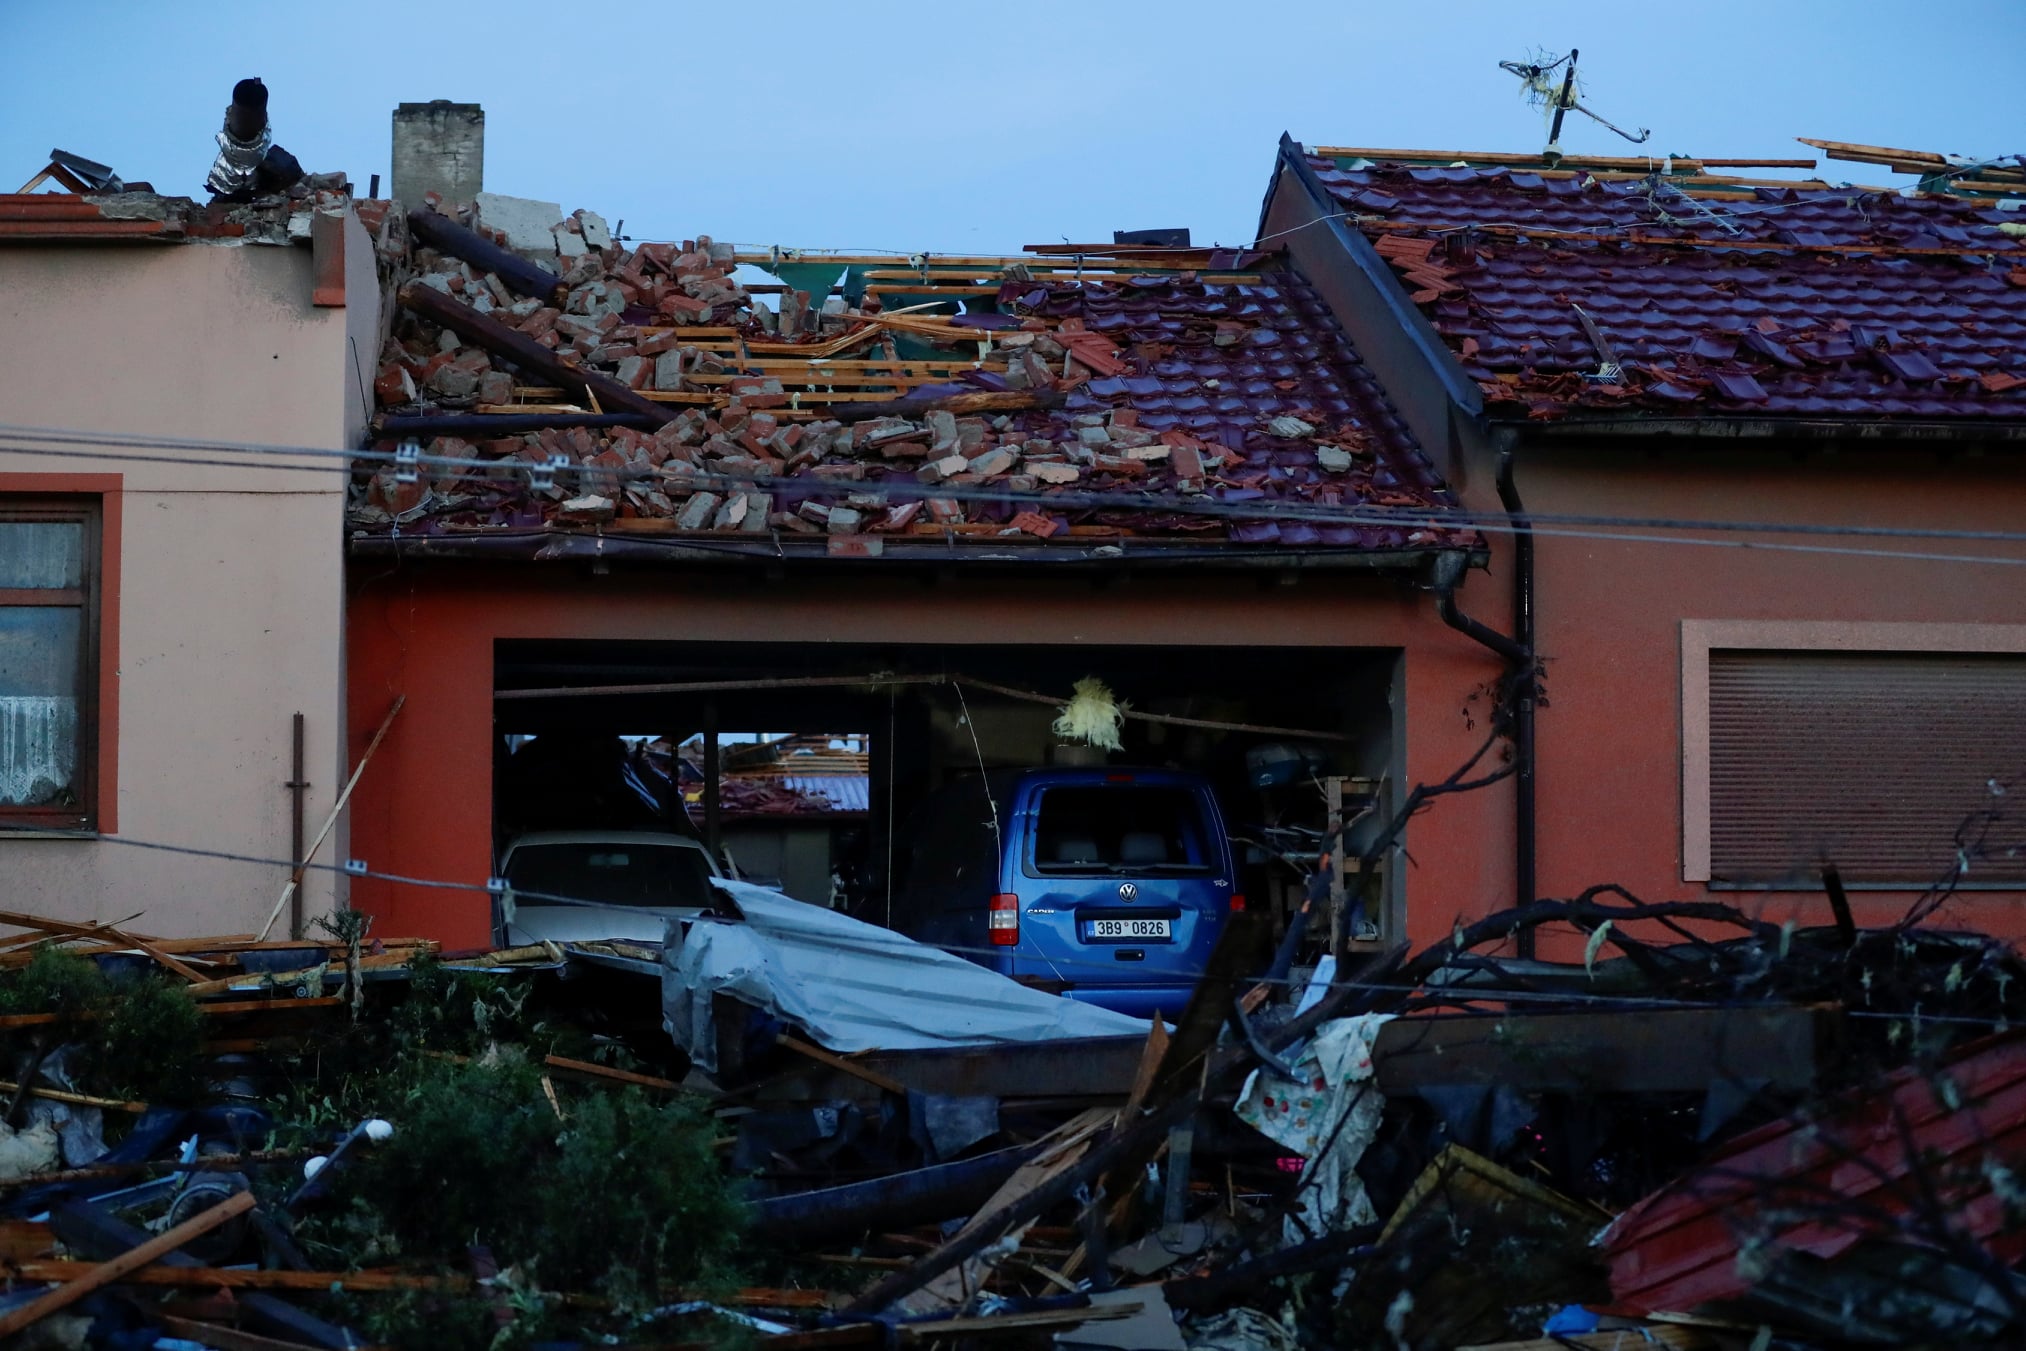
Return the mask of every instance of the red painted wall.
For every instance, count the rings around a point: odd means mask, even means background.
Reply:
[[[1775,922],[1828,923],[1827,905],[1819,892],[1722,891],[1683,878],[1681,621],[1829,621],[2026,625],[2026,567],[1993,562],[1892,559],[1763,547],[1770,544],[2026,559],[2026,547],[1983,541],[1751,535],[1755,548],[1737,548],[1738,534],[1691,534],[1706,543],[1611,540],[1553,530],[1680,535],[1632,527],[1546,526],[1537,546],[1537,621],[1550,705],[1538,714],[1539,894],[1564,897],[1596,882],[1618,882],[1647,900],[1723,898]],[[1518,482],[1529,510],[1546,514],[2019,531],[2026,522],[2026,480],[2015,451],[1983,457],[1881,449],[1795,452],[1763,443],[1737,451],[1692,455],[1631,440],[1586,451],[1519,457]],[[2026,897],[2017,892],[1964,891],[1934,922],[2026,937]],[[1859,891],[1852,894],[1858,923],[1891,923],[1903,915],[1916,893]],[[1566,934],[1541,955],[1580,956],[1580,940]]]
[[[375,871],[482,886],[490,871],[493,651],[499,639],[651,639],[964,644],[1019,642],[1063,645],[1216,643],[1260,648],[1265,680],[1272,646],[1404,648],[1407,782],[1443,778],[1479,743],[1462,710],[1470,691],[1500,672],[1491,655],[1439,623],[1427,595],[1355,575],[1312,573],[1290,588],[1246,576],[1140,577],[1125,591],[1100,592],[1080,580],[959,576],[939,585],[875,574],[765,582],[725,572],[592,574],[576,564],[401,564],[355,561],[348,620],[350,722],[355,760],[397,695],[408,701],[357,788],[351,810],[350,852]],[[1454,918],[1505,905],[1511,896],[1512,806],[1509,783],[1443,800],[1414,822],[1408,837],[1407,906],[1410,938],[1418,946],[1447,934]],[[362,879],[353,884],[353,903],[376,918],[377,935],[436,937],[454,948],[486,943],[488,904],[484,894]],[[1472,585],[1497,620],[1499,590],[1478,579]]]

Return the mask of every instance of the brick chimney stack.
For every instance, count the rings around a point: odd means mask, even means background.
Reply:
[[[483,187],[484,115],[481,105],[437,100],[426,103],[401,103],[392,115],[392,168],[388,194],[412,209],[421,205],[425,192],[438,192],[447,208],[457,203],[469,203]]]

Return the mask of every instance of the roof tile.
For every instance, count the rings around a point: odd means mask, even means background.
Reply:
[[[1960,418],[2026,418],[2026,241],[1997,228],[2018,218],[1983,201],[1932,193],[1910,196],[1849,188],[1755,188],[1752,202],[1697,201],[1662,179],[1608,181],[1582,173],[1553,178],[1505,169],[1376,164],[1354,169],[1311,156],[1319,180],[1356,222],[1496,405],[1551,418],[1574,406],[1664,410],[1674,416],[1698,401],[1753,404],[1753,416]],[[1599,356],[1574,319],[1574,304],[1588,311],[1628,373],[1622,388],[1566,377],[1596,372]]]

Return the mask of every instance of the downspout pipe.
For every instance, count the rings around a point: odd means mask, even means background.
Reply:
[[[1525,651],[1530,669],[1536,666],[1535,587],[1535,539],[1514,479],[1518,433],[1508,428],[1497,432],[1498,462],[1496,488],[1513,530],[1514,554],[1512,631],[1516,642]],[[1537,680],[1524,680],[1516,693],[1514,738],[1517,759],[1515,884],[1517,905],[1525,907],[1537,899],[1536,728]],[[1534,930],[1530,927],[1521,931],[1518,948],[1521,957],[1534,956]]]
[[[1534,744],[1532,671],[1535,663],[1530,645],[1500,632],[1459,610],[1455,592],[1467,566],[1467,555],[1459,551],[1440,554],[1435,562],[1432,578],[1438,613],[1444,623],[1501,657],[1519,677],[1513,728],[1515,761],[1515,892],[1518,905],[1532,901],[1535,888],[1535,811],[1533,762]],[[1520,956],[1533,956],[1531,935],[1523,930],[1519,938]]]

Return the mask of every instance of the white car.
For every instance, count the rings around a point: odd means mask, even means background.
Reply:
[[[496,929],[502,946],[520,946],[542,941],[589,942],[615,939],[660,944],[670,918],[692,918],[713,903],[711,884],[723,875],[699,840],[675,834],[646,831],[555,831],[524,833],[507,845],[499,871],[506,884],[497,906]]]

